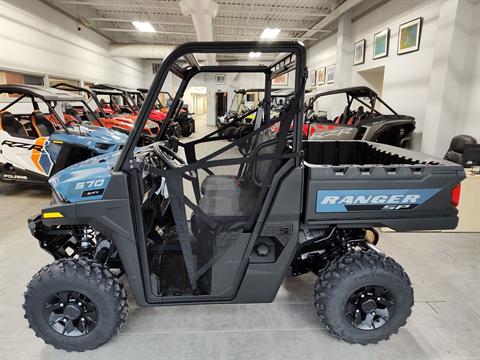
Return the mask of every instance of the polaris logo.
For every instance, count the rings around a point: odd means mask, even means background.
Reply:
[[[28,180],[28,177],[23,175],[17,175],[7,174],[3,174],[3,177],[7,179],[18,180]]]
[[[316,212],[336,212],[359,211],[366,211],[385,210],[389,211],[402,210],[410,210],[420,205],[429,199],[439,191],[439,189],[391,189],[359,190],[325,190],[317,191]]]
[[[349,196],[327,196],[322,200],[321,204],[338,204],[351,205],[358,204],[362,205],[373,204],[416,204],[421,195],[416,194],[406,195],[398,194],[396,195],[391,195]]]

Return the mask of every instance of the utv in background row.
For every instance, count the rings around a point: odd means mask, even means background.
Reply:
[[[45,183],[51,175],[73,164],[92,157],[121,149],[126,140],[126,135],[120,132],[106,128],[81,95],[62,90],[42,86],[17,84],[0,85],[0,93],[5,93],[14,97],[9,97],[10,102],[0,110],[0,180],[7,182]],[[92,126],[93,122],[101,126]],[[74,115],[80,108],[80,113]]]
[[[398,114],[395,110],[377,95],[375,91],[365,86],[345,88],[319,93],[311,97],[305,110],[304,136],[309,139],[316,140],[364,140],[402,147],[407,147],[415,129],[415,119],[410,116]],[[322,111],[327,103],[331,105],[334,101],[338,101],[337,107],[344,106],[343,112],[334,117],[328,117],[326,112]]]
[[[330,141],[302,140],[304,116],[303,109],[305,85],[308,72],[304,45],[294,42],[195,42],[181,45],[165,58],[140,111],[134,128],[121,152],[103,155],[61,171],[50,180],[54,193],[53,203],[29,220],[29,228],[41,247],[52,255],[55,261],[41,269],[32,279],[25,294],[25,315],[31,328],[46,342],[67,351],[93,349],[110,340],[126,322],[128,303],[123,283],[127,281],[138,306],[191,304],[272,302],[285,276],[312,272],[319,276],[312,295],[320,322],[334,335],[345,342],[367,344],[387,339],[407,322],[413,303],[413,291],[410,280],[400,265],[377,249],[378,235],[372,227],[385,226],[400,231],[455,228],[458,222],[457,211],[459,184],[465,176],[462,166],[400,148],[363,141]],[[252,131],[200,158],[199,146],[224,139],[217,130],[196,141],[174,143],[165,141],[166,129],[181,107],[183,96],[191,79],[199,73],[263,73],[266,97],[256,113]],[[170,70],[181,79],[161,130],[159,141],[142,148],[137,148],[142,131]],[[269,65],[199,65],[194,54],[211,53],[244,54],[252,51],[274,54],[278,60]],[[272,79],[291,71],[295,73],[295,92],[272,116],[271,95]],[[171,145],[184,147],[185,160],[170,149]],[[277,133],[270,128],[279,125]]]

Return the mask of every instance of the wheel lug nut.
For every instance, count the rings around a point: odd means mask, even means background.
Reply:
[[[60,303],[60,307],[63,307],[65,305],[62,303]]]
[[[363,294],[362,293],[361,298],[364,298],[366,296]]]
[[[359,313],[361,311],[358,309],[357,308],[356,313]]]
[[[83,304],[80,302],[78,302],[78,305],[81,306]]]
[[[81,321],[84,321],[86,319],[83,317],[81,317]]]
[[[382,299],[379,297],[378,296],[377,301],[380,301]]]

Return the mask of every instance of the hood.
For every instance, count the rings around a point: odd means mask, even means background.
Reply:
[[[123,145],[126,141],[128,136],[121,132],[103,127],[89,126],[84,127],[87,128],[88,134],[87,136],[98,139],[99,141],[103,141],[110,144]]]
[[[112,169],[118,160],[121,151],[115,151],[107,154],[100,155],[70,166],[62,170],[50,177],[49,182],[53,190],[64,200],[70,202],[93,200],[97,200],[101,199],[106,188],[110,180]]]
[[[51,135],[50,138],[52,146],[56,143],[63,143],[63,142],[81,145],[89,148],[99,154],[101,154],[119,149],[126,141],[128,137],[127,135],[121,132],[103,127],[78,125],[80,126],[73,126],[68,128],[69,134],[62,132],[57,132]]]
[[[157,110],[152,110],[150,113],[149,118],[150,120],[157,121],[162,121],[166,118],[166,114],[161,111]]]

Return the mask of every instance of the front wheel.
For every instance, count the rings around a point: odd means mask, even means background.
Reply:
[[[316,284],[314,292],[314,299],[319,319],[334,336],[349,343],[369,344],[388,339],[393,334],[398,332],[399,328],[403,326],[411,313],[411,308],[413,304],[413,290],[408,276],[400,265],[390,258],[382,254],[370,250],[348,252],[333,262],[321,272]]]
[[[36,335],[56,348],[68,351],[82,351],[94,349],[110,340],[122,327],[127,317],[128,307],[126,293],[120,281],[104,266],[91,260],[81,259],[61,259],[41,269],[28,284],[24,304],[25,316]]]

